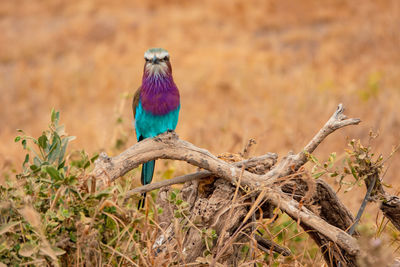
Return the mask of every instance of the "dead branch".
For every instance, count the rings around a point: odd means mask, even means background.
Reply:
[[[128,198],[135,194],[140,193],[148,192],[157,189],[175,184],[183,183],[194,180],[208,177],[212,175],[212,172],[208,171],[200,171],[193,173],[189,174],[158,182],[138,187],[134,189],[127,192],[125,198]],[[263,170],[271,168],[276,162],[277,158],[277,154],[273,153],[267,153],[267,154],[242,161],[231,164],[239,168],[244,167],[247,169],[255,167]]]
[[[381,201],[381,205],[380,208],[385,216],[387,217],[398,230],[400,230],[400,198],[396,196],[394,196],[386,195],[384,199]]]
[[[175,132],[168,132],[151,139],[147,139],[131,147],[119,155],[110,158],[103,152],[95,163],[95,167],[91,174],[98,182],[99,186],[109,183],[122,176],[127,172],[145,162],[156,159],[168,159],[181,160],[209,171],[207,176],[204,170],[199,177],[198,173],[187,176],[179,177],[173,182],[179,182],[207,177],[211,174],[224,179],[232,184],[236,184],[240,175],[241,187],[254,192],[259,192],[263,197],[258,196],[259,204],[262,199],[266,199],[299,222],[306,228],[313,231],[335,243],[347,254],[354,255],[358,253],[359,249],[356,240],[341,229],[330,224],[282,191],[280,187],[276,185],[278,179],[294,173],[307,162],[307,155],[313,152],[322,141],[330,134],[336,130],[349,125],[355,125],[359,123],[360,119],[347,119],[342,105],[340,104],[335,112],[322,128],[303,149],[296,155],[291,153],[271,170],[264,174],[260,175],[245,170],[241,172],[240,165],[231,164],[216,157],[206,150],[199,148],[188,142],[179,139]],[[237,221],[243,219],[242,215],[236,217]],[[137,189],[141,192],[151,187]],[[173,184],[169,182],[162,185]],[[184,247],[189,251],[190,247]],[[244,220],[248,219],[249,213]]]
[[[296,178],[289,181],[284,181],[284,183],[281,187],[284,192],[294,197],[298,201],[304,203],[305,206],[316,214],[322,219],[332,225],[345,231],[350,228],[354,221],[353,216],[339,199],[333,190],[327,183],[320,179],[311,181],[315,182],[314,191],[305,180],[300,178]],[[323,254],[326,262],[332,266],[336,266],[338,262],[342,262],[342,266],[355,266],[357,261],[355,255],[351,255],[343,251],[326,237],[308,227],[300,222],[300,223],[303,228],[319,246],[324,253]],[[307,196],[311,190],[312,194],[311,197],[307,197]]]
[[[235,184],[241,169],[226,162],[216,157],[206,150],[199,148],[188,142],[179,139],[177,134],[174,131],[161,134],[154,138],[149,138],[142,141],[129,148],[119,155],[112,158],[108,157],[105,153],[101,153],[95,163],[95,167],[91,174],[99,183],[100,187],[104,182],[109,183],[122,176],[132,169],[137,167],[141,164],[156,159],[172,159],[185,161],[195,166],[208,170],[214,174]],[[254,188],[260,187],[266,181],[262,176],[245,171],[242,178],[242,185]]]
[[[280,177],[286,176],[296,171],[307,162],[307,154],[311,154],[326,137],[335,131],[346,126],[359,124],[361,120],[357,118],[353,118],[347,119],[346,115],[343,114],[344,108],[342,104],[339,104],[335,112],[320,130],[304,148],[304,149],[297,154],[290,153],[274,168],[266,174],[267,178],[274,180]]]
[[[264,251],[264,252],[269,253],[270,251],[271,250],[276,252],[285,256],[287,256],[291,255],[291,251],[288,249],[279,245],[274,242],[270,240],[265,239],[258,235],[254,235],[255,240],[256,239],[258,247]]]
[[[149,138],[142,141],[129,148],[119,155],[112,158],[108,157],[105,153],[101,153],[95,163],[95,167],[91,175],[97,179],[100,185],[104,181],[109,183],[122,176],[132,169],[137,167],[141,164],[156,159],[171,159],[184,161],[201,168],[208,170],[214,174],[229,181],[234,184],[237,180],[241,168],[232,165],[216,157],[206,150],[199,148],[188,142],[179,139],[175,132],[166,132],[154,138]],[[341,103],[335,112],[323,127],[312,139],[305,147],[302,151],[295,155],[290,154],[275,167],[265,175],[258,175],[245,171],[242,178],[242,185],[254,189],[269,185],[267,179],[271,180],[289,175],[306,163],[307,159],[307,153],[312,153],[321,142],[330,134],[336,130],[346,126],[359,124],[360,119],[349,119],[343,114],[344,109]]]
[[[291,217],[296,220],[297,220],[308,227],[320,233],[328,238],[339,246],[351,255],[355,255],[359,252],[359,248],[356,240],[344,231],[328,223],[324,220],[319,217],[305,207],[299,207],[299,203],[285,195],[282,194],[278,191],[274,191],[268,188],[267,191],[267,197],[273,204],[277,206]]]

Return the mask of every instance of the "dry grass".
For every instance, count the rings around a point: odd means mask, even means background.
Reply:
[[[400,34],[400,2],[396,0],[372,1],[305,0],[301,1],[242,1],[222,0],[188,1],[160,0],[147,3],[143,1],[41,1],[15,0],[0,2],[0,136],[2,143],[0,150],[0,166],[21,163],[23,159],[21,148],[12,142],[16,129],[20,128],[37,137],[46,126],[51,108],[59,109],[69,134],[77,136],[74,147],[92,152],[114,149],[117,140],[122,140],[120,148],[136,143],[131,122],[130,99],[125,98],[140,86],[143,64],[142,54],[148,47],[161,46],[170,51],[175,79],[182,96],[182,110],[177,131],[181,137],[216,154],[227,151],[232,152],[239,151],[250,137],[258,141],[254,154],[270,151],[283,155],[290,149],[299,150],[329,116],[339,102],[343,102],[351,116],[363,119],[363,125],[346,129],[329,138],[316,152],[317,157],[323,157],[333,151],[341,152],[347,143],[345,137],[367,140],[369,128],[381,133],[375,144],[376,150],[388,155],[400,138],[400,119],[397,112],[400,99]],[[399,156],[395,154],[385,179],[394,185],[393,193],[400,185],[396,178]],[[190,167],[184,164],[173,163],[177,175],[187,172]],[[362,197],[361,193],[358,200],[344,198],[354,211]],[[166,167],[158,164],[159,171]],[[123,123],[115,123],[119,117]]]

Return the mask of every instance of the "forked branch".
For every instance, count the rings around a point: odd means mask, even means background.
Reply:
[[[98,180],[100,185],[105,182],[109,183],[122,176],[131,170],[146,162],[157,159],[171,159],[185,161],[193,165],[207,170],[214,174],[235,184],[241,171],[240,166],[235,166],[224,161],[211,154],[209,151],[197,147],[186,141],[180,140],[175,132],[166,132],[154,138],[148,138],[134,145],[119,155],[111,158],[104,153],[101,153],[95,164],[95,168],[90,174]],[[321,142],[330,134],[336,130],[346,126],[359,124],[361,119],[349,119],[343,114],[344,110],[342,104],[339,104],[335,112],[323,127],[304,148],[302,151],[295,155],[290,154],[269,172],[263,175],[259,175],[245,171],[241,179],[242,186],[247,186],[254,189],[258,188],[263,185],[271,183],[270,179],[286,176],[299,168],[306,163],[307,159],[306,153],[312,153]]]
[[[356,240],[342,230],[331,225],[286,195],[273,184],[279,178],[285,177],[295,172],[307,162],[307,154],[312,153],[327,136],[336,130],[346,126],[359,124],[360,119],[349,119],[343,114],[344,109],[341,103],[338,108],[322,128],[298,154],[290,154],[272,169],[263,175],[254,174],[248,171],[241,172],[240,165],[228,163],[216,157],[206,150],[199,148],[188,142],[179,139],[177,135],[173,132],[164,133],[154,138],[144,140],[129,148],[121,154],[111,158],[103,153],[95,163],[95,167],[91,175],[97,180],[99,185],[107,184],[122,176],[134,168],[145,162],[157,159],[171,159],[185,161],[193,165],[208,170],[208,174],[204,171],[194,174],[190,174],[190,179],[196,179],[206,177],[211,174],[227,180],[233,184],[237,183],[240,174],[241,186],[250,190],[262,192],[268,200],[295,219],[327,237],[351,255],[358,253],[358,246]],[[134,190],[138,192],[144,192],[156,188],[153,184]],[[188,177],[177,177],[175,182],[187,181]],[[164,182],[163,186],[172,182]]]

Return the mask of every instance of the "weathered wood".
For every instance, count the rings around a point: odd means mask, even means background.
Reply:
[[[240,168],[232,165],[220,159],[213,155],[207,150],[199,148],[188,142],[179,139],[174,131],[164,133],[154,138],[149,138],[142,141],[129,148],[119,155],[112,158],[108,157],[105,153],[101,153],[95,163],[95,167],[91,174],[94,177],[99,181],[99,186],[105,182],[109,183],[122,176],[132,169],[137,167],[141,164],[156,159],[171,159],[184,161],[201,168],[208,170],[216,175],[229,181],[234,184],[237,180]],[[312,139],[305,147],[302,151],[295,155],[290,154],[274,168],[264,175],[258,175],[245,171],[241,179],[243,186],[247,186],[251,188],[259,188],[263,186],[268,186],[277,178],[289,175],[306,163],[308,153],[312,153],[321,142],[330,134],[336,130],[346,126],[359,124],[361,119],[349,119],[343,114],[344,110],[342,104],[340,104],[335,112],[323,127]]]
[[[304,180],[300,178],[296,178],[289,181],[284,181],[282,187],[282,191],[292,196],[298,201],[304,203],[304,206],[313,211],[317,215],[330,224],[344,231],[350,228],[354,220],[353,216],[336,195],[332,188],[322,180]],[[331,241],[330,239],[318,232],[313,230],[309,227],[301,222],[300,224],[302,227],[319,246],[327,264],[330,266],[337,266],[340,261],[342,266],[356,266],[356,255],[352,255],[342,250]],[[310,183],[315,183],[311,189]]]
[[[224,178],[215,180],[211,193],[203,198],[198,192],[191,192],[192,200],[190,222],[217,230],[217,233],[222,233],[221,240],[226,240],[225,246],[237,237],[247,219],[251,217],[254,211],[254,205],[249,211],[247,206],[237,202],[233,207],[231,202],[232,190],[237,185],[239,180],[241,188],[246,192],[258,195],[257,200],[259,204],[265,200],[278,207],[294,219],[300,222],[302,226],[328,240],[320,243],[333,242],[347,255],[354,256],[360,251],[356,240],[339,227],[332,225],[313,212],[311,208],[301,204],[290,196],[282,191],[278,183],[293,174],[303,165],[307,162],[307,155],[313,152],[322,141],[330,134],[336,130],[349,125],[355,125],[359,123],[360,119],[347,119],[343,113],[344,107],[340,104],[335,112],[323,127],[301,151],[297,154],[290,153],[270,170],[263,174],[256,174],[250,171],[243,170],[237,165],[219,159],[206,150],[197,147],[185,141],[179,139],[175,132],[168,132],[151,139],[147,139],[136,144],[119,155],[112,158],[103,153],[99,157],[91,174],[98,182],[98,186],[103,186],[113,181],[127,172],[145,162],[156,159],[167,159],[182,160],[208,171],[217,177]],[[195,260],[204,249],[202,236],[196,227],[191,227],[184,239],[185,262]],[[223,260],[227,250],[214,251],[216,258]],[[227,231],[221,231],[221,222],[223,222]],[[234,209],[233,217],[226,209]],[[164,235],[164,242],[168,242],[169,238]],[[196,179],[192,185],[196,188]],[[204,172],[201,177],[206,177]],[[178,181],[182,183],[182,177]],[[197,182],[197,191],[199,187]]]
[[[382,211],[385,217],[387,217],[398,230],[400,230],[400,198],[396,196],[386,195],[385,195],[381,202],[380,208]]]
[[[138,187],[134,189],[127,192],[125,198],[128,198],[135,194],[140,193],[148,192],[159,188],[169,186],[175,184],[184,183],[193,180],[206,178],[212,175],[212,172],[208,171],[200,171],[193,173],[154,183]],[[233,163],[233,165],[239,168],[244,166],[246,170],[250,169],[255,168],[255,171],[262,172],[272,167],[276,162],[277,158],[277,154],[273,153],[267,153],[267,154],[242,161]]]
[[[267,197],[273,204],[277,206],[295,220],[299,220],[302,224],[320,233],[328,238],[351,255],[356,255],[359,251],[359,247],[357,241],[341,229],[334,226],[328,223],[320,217],[315,214],[305,207],[299,207],[299,203],[285,195],[271,189],[267,189]]]
[[[354,118],[347,119],[346,115],[343,114],[344,108],[342,104],[339,104],[336,110],[330,118],[325,124],[319,131],[304,148],[303,150],[296,154],[294,154],[291,152],[278,164],[269,172],[266,175],[267,178],[271,180],[275,180],[281,177],[288,176],[296,171],[307,162],[307,155],[313,153],[320,143],[329,135],[335,131],[346,126],[359,124],[361,121],[360,119]]]
[[[166,132],[155,137],[146,139],[134,145],[118,155],[112,158],[108,157],[105,153],[101,153],[95,164],[95,167],[91,174],[94,177],[98,180],[99,186],[103,186],[104,182],[109,183],[122,176],[131,170],[146,162],[156,159],[172,159],[185,161],[193,165],[207,170],[218,176],[227,180],[234,184],[237,180],[241,169],[218,158],[206,150],[199,148],[188,142],[179,139],[175,132]],[[245,171],[242,178],[242,185],[254,188],[260,187],[262,183],[265,183],[265,178],[259,175]]]

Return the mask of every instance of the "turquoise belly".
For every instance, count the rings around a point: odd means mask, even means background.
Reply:
[[[135,128],[138,142],[141,135],[144,138],[154,137],[168,130],[175,130],[178,120],[179,115],[180,105],[175,109],[164,115],[154,115],[144,110],[140,101],[139,102],[136,108],[135,121]]]

